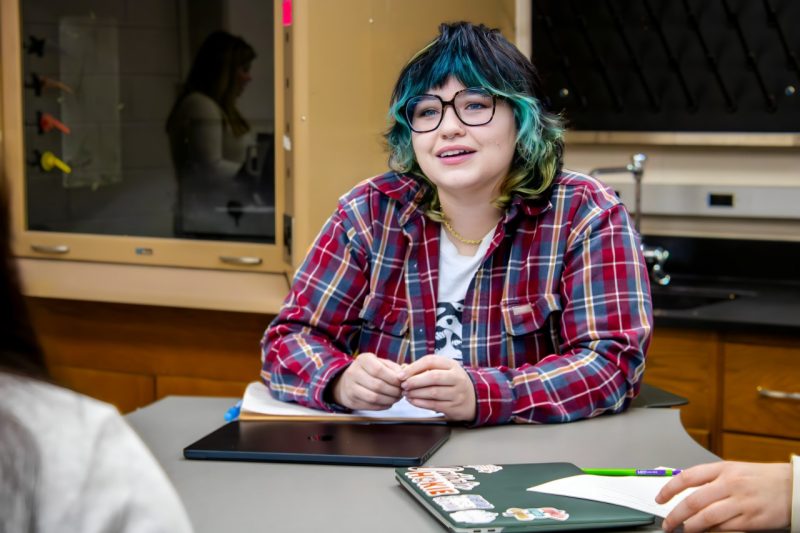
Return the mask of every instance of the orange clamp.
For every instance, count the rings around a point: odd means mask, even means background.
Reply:
[[[44,113],[38,112],[39,118],[38,123],[39,131],[45,133],[49,132],[55,128],[65,134],[69,134],[71,132],[70,128],[50,114],[48,113]]]

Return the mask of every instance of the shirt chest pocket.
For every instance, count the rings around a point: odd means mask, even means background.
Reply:
[[[363,322],[362,329],[362,338],[366,332],[381,335],[389,335],[395,337],[404,337],[409,329],[409,314],[404,302],[376,296],[371,294],[366,298],[359,316]]]
[[[521,364],[523,360],[531,363],[535,363],[550,354],[557,353],[559,344],[558,334],[559,330],[559,320],[562,309],[560,296],[556,294],[544,294],[533,298],[509,300],[501,303],[501,310],[507,336],[517,364]]]

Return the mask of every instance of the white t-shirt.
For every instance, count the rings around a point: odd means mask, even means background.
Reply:
[[[181,231],[192,233],[227,234],[263,234],[265,230],[264,216],[255,216],[248,211],[237,218],[229,213],[231,206],[238,204],[245,207],[253,205],[254,176],[245,175],[247,148],[256,144],[253,131],[237,137],[226,122],[221,108],[213,99],[197,91],[188,95],[180,102],[173,118],[174,125],[169,132],[173,161],[178,171],[180,208],[179,217]]]
[[[462,325],[461,321],[465,297],[470,284],[483,261],[494,234],[494,228],[483,238],[474,256],[461,256],[442,225],[440,236],[439,274],[436,329],[435,334],[435,353],[458,361],[463,364],[461,348],[462,340]]]
[[[234,136],[229,125],[226,124],[223,111],[213,99],[200,92],[192,92],[180,102],[175,112],[174,122],[182,127],[168,133],[174,137],[172,141],[181,153],[176,155],[181,160],[177,162],[179,167],[184,167],[196,174],[195,178],[202,178],[201,187],[210,184],[224,185],[232,180],[239,172],[245,162],[247,146],[255,141],[251,132],[238,137]]]
[[[192,532],[192,527],[185,510],[174,488],[147,448],[112,406],[47,383],[0,373],[0,409],[17,421],[33,442],[30,450],[3,450],[3,467],[9,468],[7,459],[32,458],[39,465],[34,487],[36,531],[56,532],[108,533],[112,532],[177,533]],[[7,524],[13,514],[4,508],[0,513],[0,530],[5,525],[8,531],[18,531],[17,524]],[[7,489],[8,477],[0,473],[0,493]],[[2,506],[13,504],[8,497]]]

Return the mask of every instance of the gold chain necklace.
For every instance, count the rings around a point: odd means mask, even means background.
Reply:
[[[479,245],[482,243],[482,239],[468,239],[464,237],[455,230],[450,223],[448,219],[444,216],[443,221],[445,226],[449,233],[462,243],[468,245]]]

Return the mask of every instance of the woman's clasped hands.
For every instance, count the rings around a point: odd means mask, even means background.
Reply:
[[[436,355],[427,355],[411,364],[402,366],[392,361],[378,357],[373,353],[361,353],[354,361],[333,383],[333,398],[336,403],[348,408],[358,410],[385,410],[404,397],[414,406],[443,413],[449,421],[474,421],[476,413],[476,399],[473,383],[464,369],[456,360]]]

